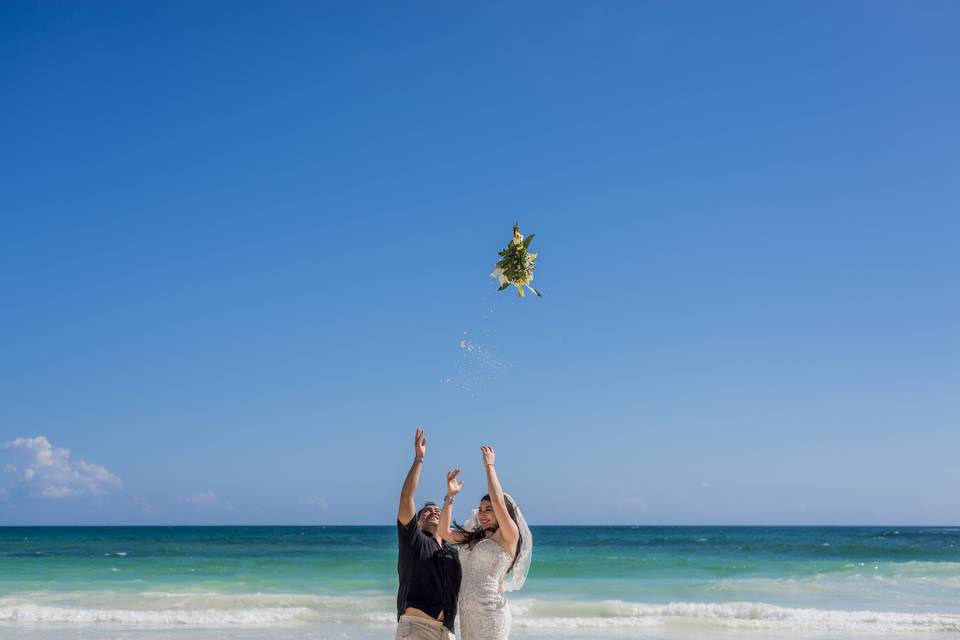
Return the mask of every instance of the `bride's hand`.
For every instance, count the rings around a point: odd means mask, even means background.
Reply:
[[[447,495],[451,497],[455,497],[461,489],[464,482],[457,480],[457,477],[460,472],[460,468],[456,468],[447,473]]]
[[[484,467],[491,466],[495,466],[495,453],[493,447],[485,446],[481,447],[483,463]]]

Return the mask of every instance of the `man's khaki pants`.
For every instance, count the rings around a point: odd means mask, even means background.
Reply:
[[[395,637],[396,640],[455,640],[454,635],[447,630],[440,621],[411,615],[402,615],[399,621]]]

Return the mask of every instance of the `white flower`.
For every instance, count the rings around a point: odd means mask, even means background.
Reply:
[[[497,267],[490,275],[498,280],[498,285],[502,286],[510,281],[508,279],[504,274],[504,269]]]

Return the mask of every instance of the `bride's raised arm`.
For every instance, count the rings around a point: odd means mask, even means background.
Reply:
[[[460,544],[466,539],[465,535],[459,531],[451,527],[452,519],[452,506],[456,496],[462,488],[463,482],[456,479],[461,469],[457,468],[450,471],[447,475],[447,491],[440,517],[440,522],[438,528],[438,535],[444,540],[453,544]]]
[[[517,552],[517,545],[520,535],[519,530],[516,523],[509,513],[503,491],[499,481],[495,467],[495,453],[493,447],[482,446],[483,463],[486,471],[488,486],[488,491],[504,544],[510,551],[511,556],[515,556]]]

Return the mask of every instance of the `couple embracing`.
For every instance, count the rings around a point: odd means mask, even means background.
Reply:
[[[397,524],[399,548],[398,568],[399,582],[397,605],[399,622],[395,639],[450,640],[453,636],[455,618],[459,608],[461,640],[508,640],[512,616],[504,592],[519,589],[525,580],[531,561],[532,535],[516,502],[502,490],[495,467],[495,453],[492,447],[480,447],[489,491],[464,525],[457,525],[452,518],[453,504],[464,482],[457,479],[460,469],[454,469],[447,474],[447,490],[442,509],[429,501],[417,512],[415,497],[426,452],[427,440],[424,431],[418,427],[415,436],[415,458],[402,488]]]

